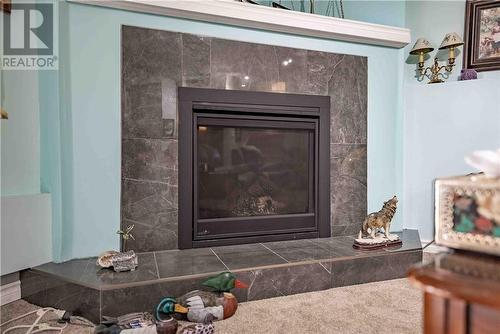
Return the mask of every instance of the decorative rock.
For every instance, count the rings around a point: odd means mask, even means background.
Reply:
[[[107,251],[101,254],[100,254],[96,262],[96,264],[103,268],[107,268],[112,267],[112,260],[113,256],[114,256],[120,252],[114,251]]]
[[[134,271],[138,265],[138,261],[137,256],[134,251],[122,252],[110,251],[106,251],[99,256],[96,262],[96,264],[104,268],[108,268],[113,267],[114,271],[118,272],[129,271]]]

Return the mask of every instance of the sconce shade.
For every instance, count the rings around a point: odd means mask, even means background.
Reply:
[[[412,49],[411,48],[410,54],[415,55],[417,55],[421,53],[427,53],[433,51],[434,49],[430,43],[429,41],[424,38],[418,38],[416,42]]]
[[[446,34],[439,48],[440,50],[459,46],[464,44],[464,43],[460,36],[456,33],[455,32],[451,32]]]

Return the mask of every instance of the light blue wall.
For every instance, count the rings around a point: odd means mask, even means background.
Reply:
[[[405,206],[404,221],[405,227],[419,229],[422,239],[432,240],[434,232],[434,200],[433,183],[436,178],[467,174],[476,170],[465,163],[464,156],[475,150],[493,149],[500,148],[500,104],[498,100],[500,96],[500,76],[495,79],[482,79],[471,81],[457,81],[436,85],[422,85],[418,84],[408,85],[405,130],[405,143],[404,150],[405,162],[404,175],[405,179],[404,192]]]
[[[1,120],[1,196],[35,194],[40,192],[40,136],[38,82],[38,73],[34,71],[7,70],[2,72],[1,106],[8,112],[10,116],[8,120]]]
[[[405,19],[406,1],[390,0],[386,1],[372,0],[344,0],[344,10],[345,18],[354,20],[400,27],[405,27],[406,25]],[[324,3],[324,0],[319,2]]]
[[[397,145],[401,106],[402,67],[397,65],[401,62],[402,50],[296,36],[150,15],[141,14],[76,4],[64,4],[67,8],[66,30],[60,35],[62,53],[61,74],[53,84],[60,88],[60,140],[62,158],[60,195],[63,199],[63,211],[59,229],[54,233],[61,233],[58,260],[95,255],[104,250],[118,247],[118,239],[115,233],[119,225],[120,209],[120,28],[123,24],[212,36],[222,38],[323,51],[368,56],[368,210],[378,210],[381,202],[394,194],[401,192],[398,159]],[[398,214],[393,228],[402,229],[402,222]],[[55,158],[46,162],[45,171],[51,170],[51,163],[58,164]],[[47,142],[58,142],[55,138],[48,138]],[[64,205],[65,198],[68,205]]]
[[[403,184],[404,192],[405,209],[403,218],[405,227],[419,229],[422,239],[432,240],[434,235],[434,200],[433,183],[436,178],[464,174],[475,171],[464,163],[464,156],[474,150],[483,149],[492,149],[500,147],[500,71],[486,72],[479,72],[480,80],[463,82],[457,80],[462,64],[462,55],[458,54],[456,66],[448,82],[442,84],[428,85],[426,80],[419,83],[414,77],[415,59],[406,57],[416,38],[426,37],[437,49],[446,33],[454,31],[462,37],[464,30],[464,22],[465,0],[457,1],[408,1],[406,12],[407,27],[412,30],[412,43],[405,49],[404,94],[402,132],[404,158],[403,162],[404,180]],[[440,59],[446,60],[447,53],[440,53]],[[432,52],[432,60],[436,53]],[[431,64],[429,59],[426,65]]]
[[[51,199],[49,194],[41,194],[40,173],[41,168],[40,127],[41,116],[40,115],[39,72],[31,70],[2,70],[0,74],[0,97],[1,107],[9,113],[9,119],[0,121],[1,125],[0,134],[1,152],[0,156],[1,166],[0,209],[1,261],[0,275],[42,264],[52,259],[51,221],[50,208]],[[0,26],[2,26],[6,14],[2,11],[0,15]]]
[[[405,23],[405,5],[406,1],[394,0],[343,0],[343,8],[345,19],[355,20],[372,23],[404,27]],[[340,7],[340,2],[337,0],[315,0],[314,10],[315,14],[339,17]],[[292,10],[310,13],[310,0],[282,0],[280,1],[275,1]],[[271,6],[272,0],[256,0],[260,5]]]

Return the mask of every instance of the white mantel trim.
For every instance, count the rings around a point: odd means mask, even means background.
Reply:
[[[87,4],[153,14],[190,19],[194,20],[232,25],[314,37],[399,48],[406,46],[410,41],[410,33],[409,29],[369,23],[305,13],[243,3],[232,0],[116,0],[112,1],[100,0],[68,0],[71,2]]]

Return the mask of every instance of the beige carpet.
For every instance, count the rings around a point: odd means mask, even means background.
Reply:
[[[400,334],[413,333],[421,333],[422,305],[421,292],[409,285],[406,279],[393,280],[346,287],[263,300],[248,302],[240,304],[238,311],[232,318],[215,323],[217,334],[243,334],[274,333],[278,334],[329,333],[340,333],[344,334],[355,333],[383,333],[387,332]],[[21,300],[5,306],[1,308],[1,323],[18,315],[28,312],[36,307]],[[93,333],[91,329],[71,326],[66,329],[64,333],[81,334]]]

